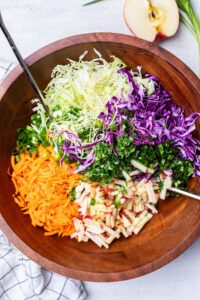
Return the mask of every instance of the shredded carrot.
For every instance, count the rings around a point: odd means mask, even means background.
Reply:
[[[16,202],[25,214],[29,214],[33,225],[42,227],[46,230],[45,235],[50,235],[57,234],[60,236],[70,236],[75,230],[73,223],[73,217],[79,217],[78,209],[77,205],[69,200],[68,196],[71,189],[77,186],[82,175],[78,174],[73,174],[71,171],[75,169],[75,164],[67,164],[64,162],[60,167],[52,156],[53,151],[51,147],[43,148],[41,145],[38,149],[38,156],[33,155],[31,156],[26,153],[22,153],[20,156],[20,160],[17,164],[13,155],[11,158],[11,164],[13,171],[11,176],[15,189],[15,193],[13,196]]]

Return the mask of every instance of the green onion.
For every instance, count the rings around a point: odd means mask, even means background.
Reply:
[[[113,178],[123,178],[122,169],[129,173],[132,171],[132,166],[130,163],[131,160],[135,160],[151,169],[157,166],[157,171],[154,175],[156,176],[164,170],[173,170],[174,184],[176,187],[183,188],[187,186],[188,178],[193,174],[194,170],[193,162],[180,158],[180,150],[174,146],[170,141],[164,143],[156,146],[147,145],[137,146],[133,146],[132,141],[128,136],[117,137],[115,148],[117,150],[118,156],[113,155],[113,147],[101,142],[94,147],[95,153],[95,161],[86,171],[86,177],[88,180],[97,182],[101,184],[106,184],[111,182]],[[125,193],[125,188],[120,188],[121,194]]]
[[[70,201],[74,201],[76,197],[76,192],[74,187],[69,194],[69,197]]]
[[[120,201],[119,200],[115,200],[114,205],[116,209],[118,209],[120,205]]]
[[[20,157],[18,155],[16,156],[15,157],[17,164],[20,160]]]
[[[180,12],[181,20],[190,31],[193,35],[197,42],[199,51],[199,78],[200,76],[200,23],[198,18],[193,8],[190,0],[177,0],[178,8],[179,6]]]
[[[111,124],[110,126],[110,130],[113,131],[115,131],[117,129],[117,125],[115,124]]]
[[[96,204],[96,200],[95,199],[91,199],[90,204],[90,205],[94,206]]]
[[[164,185],[162,181],[159,181],[158,183],[159,187],[159,191],[161,191],[162,190]]]
[[[127,194],[127,190],[123,187],[119,189],[119,192],[123,195]]]

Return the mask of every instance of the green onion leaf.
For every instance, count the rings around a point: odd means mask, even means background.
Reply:
[[[90,204],[90,205],[94,206],[96,204],[96,200],[95,199],[91,199]]]
[[[113,131],[115,131],[117,129],[117,125],[115,124],[111,124],[110,126],[110,130]]]
[[[117,210],[120,206],[120,201],[119,200],[115,200],[114,205]]]
[[[119,189],[119,192],[123,195],[127,194],[127,190],[123,187]]]
[[[76,191],[74,187],[69,194],[69,197],[70,201],[74,201],[76,197]]]
[[[200,22],[193,8],[190,0],[177,0],[177,3],[181,13],[180,12],[181,20],[185,25],[191,32],[194,36],[197,42],[199,51],[199,78],[200,76]]]

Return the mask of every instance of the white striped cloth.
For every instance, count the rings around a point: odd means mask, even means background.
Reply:
[[[82,283],[80,281],[68,278],[46,270],[34,262],[29,259],[10,243],[2,232],[0,230],[0,300],[29,300],[27,299],[35,300],[81,300],[85,299],[86,293]]]
[[[86,293],[83,285],[80,281],[68,278],[46,270],[34,262],[29,259],[9,242],[0,229],[0,300],[56,300],[82,300],[86,298]],[[15,65],[14,63],[0,61],[0,83],[4,78]]]

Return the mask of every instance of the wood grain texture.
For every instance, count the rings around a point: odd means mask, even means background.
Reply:
[[[45,237],[42,229],[33,227],[28,216],[23,215],[18,207],[14,202],[12,196],[14,188],[7,174],[10,163],[10,151],[14,147],[16,138],[16,129],[28,123],[31,115],[31,105],[30,100],[35,96],[21,69],[18,65],[4,81],[0,87],[0,139],[1,143],[0,154],[0,180],[1,184],[0,191],[0,227],[8,237],[12,243],[29,257],[44,267],[66,276],[91,281],[115,281],[128,279],[140,276],[153,271],[167,263],[179,255],[200,235],[200,203],[187,197],[171,198],[160,203],[159,213],[147,225],[138,236],[133,236],[128,239],[121,238],[113,243],[109,249],[101,249],[92,243],[78,243],[74,240],[55,236]],[[58,41],[43,48],[28,57],[26,61],[41,89],[45,88],[50,79],[51,70],[58,64],[66,64],[66,58],[77,59],[84,51],[88,49],[88,59],[94,58],[94,48],[101,52],[105,59],[110,60],[110,55],[115,55],[124,60],[131,69],[141,64],[144,71],[154,74],[160,78],[164,86],[172,95],[174,102],[183,107],[187,115],[195,111],[200,111],[200,81],[190,69],[174,56],[165,50],[160,48],[154,44],[130,36],[108,33],[95,33],[75,36]],[[190,183],[190,190],[200,194],[200,178],[194,178]],[[200,138],[200,123],[198,121],[196,135]]]

